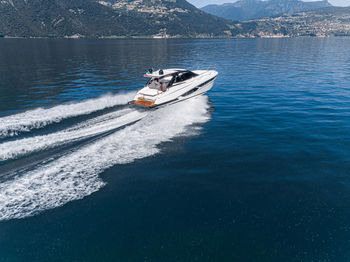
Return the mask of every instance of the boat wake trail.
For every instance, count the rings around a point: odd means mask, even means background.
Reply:
[[[71,128],[61,131],[46,135],[37,136],[6,142],[0,144],[0,161],[16,158],[20,156],[54,147],[70,142],[84,139],[95,135],[102,134],[108,131],[113,130],[138,120],[145,116],[147,112],[140,112],[130,109],[126,109],[104,115],[77,125]]]
[[[159,151],[158,145],[163,142],[171,140],[175,137],[188,135],[197,132],[194,124],[206,122],[209,118],[207,97],[203,96],[149,112],[139,112],[130,108],[101,116],[61,132],[61,134],[53,133],[41,138],[36,146],[35,138],[22,139],[22,144],[7,144],[15,149],[0,156],[4,159],[14,157],[21,152],[27,152],[44,149],[46,142],[50,146],[73,139],[78,139],[80,135],[89,136],[116,126],[134,122],[139,119],[139,121],[115,132],[80,147],[54,160],[37,165],[34,170],[21,171],[17,174],[12,174],[10,179],[0,183],[0,220],[6,220],[34,215],[44,210],[57,207],[74,200],[81,199],[103,187],[105,183],[98,175],[109,167],[119,164],[125,164],[155,154]]]
[[[41,128],[49,124],[59,122],[67,118],[89,114],[93,112],[120,105],[126,104],[134,95],[134,93],[127,93],[123,95],[120,94],[116,95],[107,95],[96,99],[92,99],[76,103],[59,105],[48,109],[40,108],[9,116],[0,118],[0,138],[15,136],[22,132],[27,132],[33,129]]]

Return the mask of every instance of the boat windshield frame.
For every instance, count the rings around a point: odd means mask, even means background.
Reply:
[[[158,82],[161,82],[161,79],[171,76],[171,77],[170,81],[167,81],[168,83],[166,87],[167,88],[171,87],[174,83],[177,76],[178,78],[179,74],[192,73],[194,77],[199,75],[189,70],[182,70],[180,71],[173,73],[160,76],[153,76],[147,81],[146,86],[149,87],[149,83],[150,85],[151,81],[154,81],[154,79],[158,79]],[[184,81],[186,81],[185,79]]]

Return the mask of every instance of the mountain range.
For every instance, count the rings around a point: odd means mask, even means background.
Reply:
[[[235,36],[238,37],[289,37],[312,36],[322,37],[337,36],[350,36],[350,7],[328,7],[320,9],[292,14],[288,14],[272,17],[268,17],[247,21],[240,22],[235,25],[242,29],[240,33]]]
[[[291,14],[304,11],[308,11],[331,6],[331,4],[326,0],[317,1],[313,2],[306,2],[299,0],[270,0],[266,1],[258,0],[240,0],[234,3],[228,3],[220,5],[207,5],[201,9],[206,12],[223,18],[242,21],[247,20],[258,18],[278,15],[283,14]]]
[[[247,21],[235,21],[215,16],[198,9],[184,0],[0,0],[0,36],[11,37],[69,37],[76,38],[80,37],[93,38],[140,37],[189,37],[193,38],[234,37],[282,37],[350,35],[350,8],[332,7],[325,1],[313,3],[313,7],[318,4],[325,4],[325,7],[313,10],[294,13],[291,9],[283,9],[286,14],[270,17],[265,17]],[[268,4],[282,2],[301,3],[297,0],[270,0]],[[241,0],[236,3],[256,3],[262,1],[256,0]]]
[[[198,9],[184,0],[80,0],[0,0],[0,35],[19,37],[29,37],[33,36],[38,37],[70,37],[75,36],[96,37],[105,36],[110,37],[117,36],[148,36],[156,34],[165,29],[169,35],[175,36],[177,35],[189,37],[203,37],[226,36],[233,27],[233,23],[224,19],[208,14]]]

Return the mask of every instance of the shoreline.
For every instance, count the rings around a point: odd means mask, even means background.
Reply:
[[[9,36],[5,35],[0,37],[0,39],[71,39],[75,40],[80,39],[108,40],[119,39],[152,39],[156,40],[179,39],[273,39],[296,38],[331,38],[346,37],[350,37],[350,35],[325,35],[319,36],[311,35],[289,36],[278,36],[274,35],[268,36],[233,36],[229,37],[225,36],[183,36],[165,37],[143,36],[112,36],[90,37],[85,36],[73,37],[69,37],[65,36],[61,37],[43,36]]]

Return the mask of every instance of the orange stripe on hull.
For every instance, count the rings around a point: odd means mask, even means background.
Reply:
[[[136,100],[135,100],[131,102],[130,103],[138,105],[147,107],[151,107],[153,106],[155,102],[153,101],[151,101],[140,99]]]

